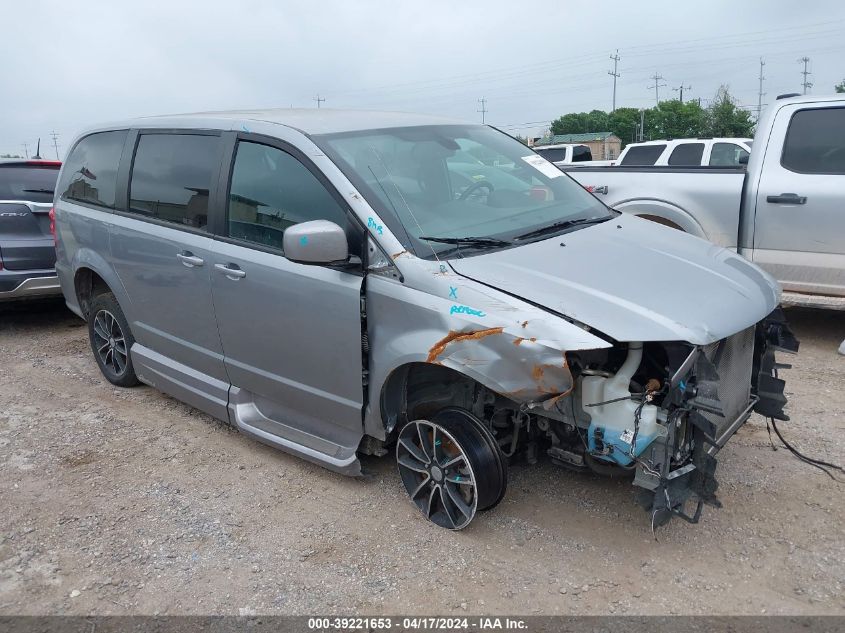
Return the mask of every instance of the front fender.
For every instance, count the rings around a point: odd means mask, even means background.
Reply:
[[[580,327],[546,311],[470,281],[456,274],[448,272],[440,275],[433,287],[436,294],[411,288],[395,280],[374,276],[367,278],[367,312],[369,347],[369,402],[365,418],[365,433],[384,440],[385,430],[380,408],[383,387],[393,373],[413,363],[427,363],[447,367],[514,401],[529,403],[545,402],[567,394],[574,386],[564,353],[570,350],[608,348],[611,344]]]

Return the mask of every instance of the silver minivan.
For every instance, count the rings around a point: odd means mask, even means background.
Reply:
[[[642,490],[653,525],[677,516],[696,522],[705,503],[716,505],[715,455],[754,411],[785,420],[783,382],[775,377],[774,350],[797,348],[778,308],[780,290],[773,279],[739,256],[697,238],[609,209],[561,171],[516,140],[490,127],[425,116],[320,109],[226,112],[146,118],[88,130],[75,141],[61,172],[55,198],[58,276],[69,308],[87,321],[93,355],[106,379],[123,387],[145,382],[269,444],[347,475],[361,475],[360,455],[395,455],[402,484],[423,515],[438,526],[458,530],[504,497],[509,465],[546,459],[571,470],[627,475]]]

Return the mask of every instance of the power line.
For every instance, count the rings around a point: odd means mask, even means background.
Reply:
[[[790,26],[758,31],[742,32],[692,39],[678,40],[653,44],[625,47],[626,55],[635,57],[659,53],[664,54],[715,48],[723,49],[729,47],[770,43],[783,44],[785,36],[777,33],[784,31],[794,31],[824,27],[823,32],[803,32],[799,39],[806,41],[808,37],[840,33],[841,29],[833,25],[845,22],[844,18],[824,22]],[[371,87],[361,87],[337,94],[348,96],[361,92],[368,93],[390,91],[399,91],[406,92],[409,86],[426,86],[421,89],[431,89],[438,86],[430,85],[461,80],[459,85],[492,79],[497,79],[507,75],[524,76],[530,74],[549,72],[564,62],[569,66],[575,61],[588,60],[597,60],[596,54],[587,54],[574,57],[569,57],[530,64],[499,68],[494,70],[457,75],[428,80],[408,82]],[[748,41],[750,35],[764,35],[759,40]],[[723,42],[727,40],[739,39],[735,42]],[[703,42],[713,42],[713,44],[703,44]]]
[[[689,85],[685,87],[682,81],[680,86],[672,88],[673,91],[679,91],[679,100],[681,104],[683,104],[684,96],[684,90],[691,90],[693,86]]]
[[[51,135],[53,142],[54,147],[56,154],[56,159],[59,160],[59,152],[58,150],[59,146],[57,140],[59,135],[53,130],[51,133]]]
[[[610,56],[610,59],[614,60],[614,66],[613,71],[608,71],[608,74],[613,77],[613,85],[612,108],[613,113],[616,109],[616,95],[617,79],[622,75],[617,72],[618,64],[620,59],[618,48],[615,54]]]
[[[452,102],[461,100],[463,95],[469,96],[478,89],[471,86],[480,82],[473,80],[454,83],[442,83],[438,86],[412,88],[402,91],[401,95],[380,94],[375,98],[362,102],[354,100],[357,107],[396,107],[392,104],[414,101],[416,108],[420,107],[419,98],[411,96],[411,93],[430,91],[425,97],[426,102]],[[549,85],[551,78],[547,70],[543,79],[525,81],[524,75],[515,83],[510,82],[506,74],[502,74],[493,81],[487,81],[486,94],[490,93],[490,85],[495,84],[492,97],[506,101],[524,97],[527,88],[534,86],[542,86],[541,94],[547,95],[553,92],[572,92],[571,86],[566,86],[559,89],[550,89]],[[603,83],[603,79],[586,84],[580,80],[595,76],[595,70],[591,72],[564,73],[561,77],[556,71],[554,82],[578,83],[580,88],[600,87]],[[737,65],[759,59],[759,53],[751,55],[711,58],[707,62],[708,68],[718,65]],[[780,48],[779,52],[767,55],[767,59],[788,59],[798,52],[806,52],[806,41],[798,49]],[[625,70],[628,77],[636,76],[641,71],[647,71],[648,67],[627,68],[620,64],[621,70]],[[819,48],[812,51],[819,54],[836,51],[845,50],[845,46]],[[662,64],[664,70],[668,67],[685,67],[687,71],[690,61]],[[573,63],[568,66],[572,70],[589,68],[592,64]],[[617,107],[619,104],[618,85],[626,85],[626,81],[617,82]],[[702,75],[696,72],[694,80],[699,81]],[[638,79],[631,85],[634,85],[642,79]],[[534,74],[534,71],[524,74]]]
[[[810,57],[804,56],[802,58],[798,59],[798,63],[803,63],[803,72],[802,70],[803,80],[802,84],[803,88],[803,94],[806,95],[809,88],[812,88],[813,83],[808,81],[807,76],[813,73],[808,71],[808,65],[810,61]]]
[[[482,124],[486,123],[485,122],[485,116],[488,111],[486,108],[486,98],[482,97],[482,98],[478,100],[481,105],[481,109],[477,110],[477,112],[480,112],[482,116]]]
[[[317,104],[317,106],[318,110],[321,106],[321,103],[326,101],[326,99],[320,97],[319,92],[316,97],[313,99]]]
[[[761,56],[759,61],[760,65],[760,70],[758,79],[759,81],[758,94],[757,115],[756,120],[758,123],[762,112],[763,103],[762,99],[765,94],[763,91],[763,82],[765,78],[763,74],[763,69],[765,65],[765,62]]]
[[[646,86],[650,89],[653,88],[655,92],[656,105],[659,106],[659,88],[667,86],[665,83],[661,84],[658,82],[665,78],[661,76],[656,72],[651,78],[654,82],[654,86]]]

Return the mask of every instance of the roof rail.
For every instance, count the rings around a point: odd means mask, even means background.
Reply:
[[[802,95],[799,93],[785,93],[777,96],[776,99],[778,100],[795,97]]]

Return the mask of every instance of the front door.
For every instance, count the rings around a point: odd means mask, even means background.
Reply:
[[[236,143],[223,236],[215,243],[212,270],[212,295],[230,383],[230,418],[233,423],[290,451],[342,468],[341,462],[353,458],[362,434],[363,384],[362,380],[361,271],[300,264],[287,260],[282,251],[282,235],[287,227],[306,220],[323,219],[333,221],[355,233],[346,209],[291,148],[244,139]]]
[[[775,276],[787,291],[845,297],[845,203],[845,107],[824,107],[824,103],[786,105],[778,113],[771,136],[773,140],[766,149],[765,161],[758,188],[755,220],[753,261]]]
[[[136,371],[142,380],[216,417],[227,419],[228,383],[211,299],[212,239],[208,231],[209,193],[215,188],[220,158],[220,137],[213,135],[145,133],[139,137],[130,177],[128,211],[114,214],[110,235],[112,262],[131,302],[127,313],[136,343],[131,352]]]

